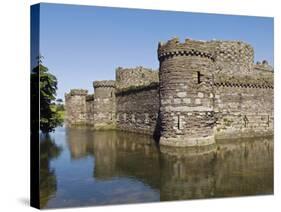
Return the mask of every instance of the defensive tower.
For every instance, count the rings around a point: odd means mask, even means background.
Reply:
[[[85,124],[87,120],[86,101],[86,97],[88,92],[87,90],[79,89],[72,89],[69,94],[65,94],[65,104],[66,110],[65,108],[66,114],[66,124],[70,126],[73,125],[81,125]]]
[[[103,81],[95,81],[93,82],[94,92],[94,122],[95,128],[104,127],[109,127],[115,124],[116,103],[115,92],[115,81],[111,80],[105,80]]]
[[[213,85],[212,74],[215,70],[214,59],[209,47],[205,42],[186,39],[184,43],[180,43],[178,39],[174,38],[166,43],[159,43],[158,50],[158,57],[160,64],[159,74],[160,88],[160,104],[161,130],[160,145],[179,146],[201,146],[214,143],[214,131],[213,98]]]

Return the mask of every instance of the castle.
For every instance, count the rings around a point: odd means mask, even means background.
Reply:
[[[131,68],[116,68],[116,80],[100,81],[93,81],[94,94],[88,94],[88,90],[74,89],[65,95],[66,121],[67,126],[87,125],[97,129],[116,129],[153,135],[160,140],[160,145],[181,147],[190,146],[203,146],[214,144],[216,139],[233,138],[256,137],[273,135],[273,68],[265,61],[254,63],[254,50],[250,45],[240,41],[220,41],[216,40],[206,41],[199,41],[187,39],[182,43],[176,38],[158,44],[159,71],[149,69],[141,67]]]

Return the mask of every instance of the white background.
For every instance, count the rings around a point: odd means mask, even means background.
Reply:
[[[30,1],[26,0],[0,0],[0,7],[0,116],[0,211],[31,211],[36,209],[29,207],[29,143],[30,145],[29,136],[29,98],[29,50],[30,46],[29,37],[29,19],[30,5],[39,2],[34,0]],[[280,156],[281,158],[280,139],[280,91],[281,83],[279,83],[280,78],[280,42],[281,38],[280,27],[280,21],[281,7],[278,0],[174,0],[170,1],[158,0],[44,0],[44,2],[57,3],[65,3],[136,8],[158,9],[171,10],[228,14],[255,15],[256,16],[274,16],[275,28],[275,85],[275,180],[274,195],[266,196],[234,198],[180,201],[167,203],[140,204],[117,206],[111,206],[63,209],[69,211],[122,211],[145,211],[149,210],[174,211],[232,211],[278,211],[278,202],[281,202],[280,179]]]

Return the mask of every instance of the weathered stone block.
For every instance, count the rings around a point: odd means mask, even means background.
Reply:
[[[187,96],[187,93],[185,92],[178,92],[177,95],[178,97],[182,98]]]
[[[204,97],[204,93],[200,92],[198,92],[198,96],[199,98],[203,98]]]
[[[201,104],[201,99],[195,99],[195,104],[198,104],[196,105]]]

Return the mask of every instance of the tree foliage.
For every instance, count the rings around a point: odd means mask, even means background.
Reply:
[[[61,115],[60,115],[58,111],[55,103],[56,97],[57,84],[58,84],[57,80],[55,76],[49,72],[48,68],[42,64],[41,57],[39,60],[39,65],[32,70],[31,79],[32,80],[34,81],[39,79],[40,99],[40,130],[44,133],[48,133],[54,130],[54,128],[62,124],[63,123],[63,119]]]

